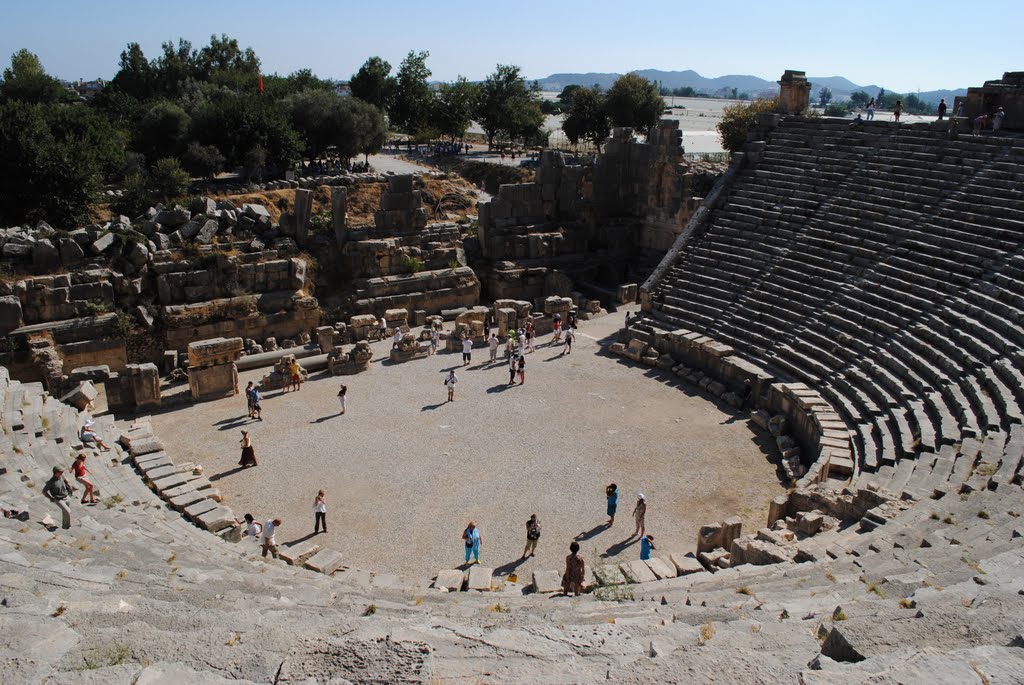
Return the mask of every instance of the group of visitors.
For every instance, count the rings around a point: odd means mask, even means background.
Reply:
[[[65,475],[65,470],[59,466],[54,466],[52,470],[52,477],[43,485],[42,492],[44,496],[59,507],[62,517],[62,528],[68,530],[71,526],[71,513],[69,499],[78,490],[69,483]],[[81,505],[94,505],[98,503],[95,485],[90,477],[91,471],[87,468],[85,463],[88,455],[83,452],[78,454],[70,468],[76,481],[83,487],[84,491],[80,501]]]
[[[239,523],[243,526],[242,537],[257,541],[261,544],[263,557],[270,555],[275,559],[279,558],[278,551],[278,545],[275,534],[282,524],[282,519],[276,518],[259,523],[252,514],[247,513]],[[314,516],[314,536],[322,532],[328,534],[326,515],[327,511],[325,490],[320,489],[313,500],[312,508]]]

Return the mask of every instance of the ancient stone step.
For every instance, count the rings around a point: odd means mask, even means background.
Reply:
[[[339,551],[328,549],[322,549],[314,554],[303,562],[303,566],[317,572],[329,575],[340,569],[343,565],[343,556]]]

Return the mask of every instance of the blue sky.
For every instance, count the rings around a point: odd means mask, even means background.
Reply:
[[[67,79],[113,76],[120,53],[129,41],[138,41],[149,58],[157,56],[162,41],[183,37],[203,46],[212,34],[226,33],[256,50],[266,73],[286,74],[306,66],[322,77],[348,78],[369,55],[379,55],[396,66],[410,49],[430,51],[429,65],[437,79],[482,78],[498,63],[518,64],[531,79],[557,72],[624,72],[636,68],[693,69],[708,77],[740,73],[776,80],[786,68],[802,69],[814,76],[842,75],[862,85],[875,84],[902,92],[978,85],[1007,71],[1024,70],[1024,1],[988,0],[984,2],[897,0],[677,2],[540,1],[496,2],[380,0],[322,2],[183,0],[160,2],[116,0],[4,0],[0,28],[0,59],[5,67],[11,53],[24,46],[39,55],[50,74]]]

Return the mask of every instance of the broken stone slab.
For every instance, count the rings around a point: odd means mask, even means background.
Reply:
[[[199,491],[195,490],[191,490],[181,494],[168,498],[168,502],[176,511],[183,511],[188,507],[202,501],[211,501],[206,495]]]
[[[99,255],[111,247],[115,240],[115,235],[112,231],[100,236],[100,237],[91,244],[90,249],[94,255]]]
[[[159,455],[157,458],[140,462],[137,466],[140,471],[146,476],[151,478],[160,477],[161,474],[153,474],[160,469],[169,467],[176,471],[175,465],[167,455],[163,452],[153,453]],[[170,470],[165,473],[170,473]]]
[[[74,407],[80,411],[86,410],[91,403],[95,400],[98,394],[93,385],[90,381],[86,380],[81,382],[73,389],[61,397],[61,401]]]
[[[657,581],[657,577],[644,561],[640,560],[636,560],[632,562],[626,562],[619,564],[619,568],[628,582],[633,583],[643,583]]]
[[[532,574],[532,580],[531,585],[534,591],[538,593],[552,593],[561,591],[561,575],[558,571],[544,570],[535,570]]]
[[[433,587],[450,591],[460,591],[466,579],[466,573],[457,569],[446,569],[438,572],[437,576],[433,584]]]
[[[174,472],[156,479],[151,479],[152,484],[161,495],[165,490],[183,485],[187,482],[187,478],[182,473]]]
[[[603,586],[616,585],[621,585],[627,582],[618,566],[610,564],[594,567],[594,576],[598,583]]]
[[[131,440],[130,453],[132,457],[136,457],[154,452],[161,451],[165,448],[159,438],[155,437],[149,437],[138,440]]]
[[[330,575],[342,567],[344,559],[343,555],[336,550],[322,549],[305,561],[303,565],[309,569],[326,575]]]
[[[289,546],[282,546],[279,550],[279,557],[290,565],[301,565],[303,561],[311,557],[321,550],[320,544],[310,541],[305,541]]]
[[[705,572],[705,567],[694,557],[674,554],[670,554],[669,558],[671,562],[675,567],[678,576],[688,575],[694,573]]]
[[[656,575],[659,580],[671,578],[675,578],[677,575],[674,564],[667,558],[660,557],[651,559],[646,562],[651,571]]]
[[[493,572],[492,568],[483,567],[477,564],[469,568],[467,583],[467,590],[487,591],[491,590]]]
[[[145,473],[147,479],[154,481],[165,478],[172,475],[180,473],[174,464],[159,464],[156,465]]]
[[[208,511],[198,516],[195,520],[201,527],[212,532],[216,532],[233,525],[237,524],[236,519],[232,511],[227,506],[219,506],[214,509]]]

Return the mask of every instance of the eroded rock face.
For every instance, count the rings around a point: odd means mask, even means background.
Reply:
[[[367,640],[344,640],[339,637],[325,640],[308,640],[283,661],[277,683],[306,683],[312,679],[316,682],[335,682],[340,673],[345,675],[344,682],[363,683],[430,683],[429,658],[432,650],[426,643],[410,641],[392,641],[386,638]]]

